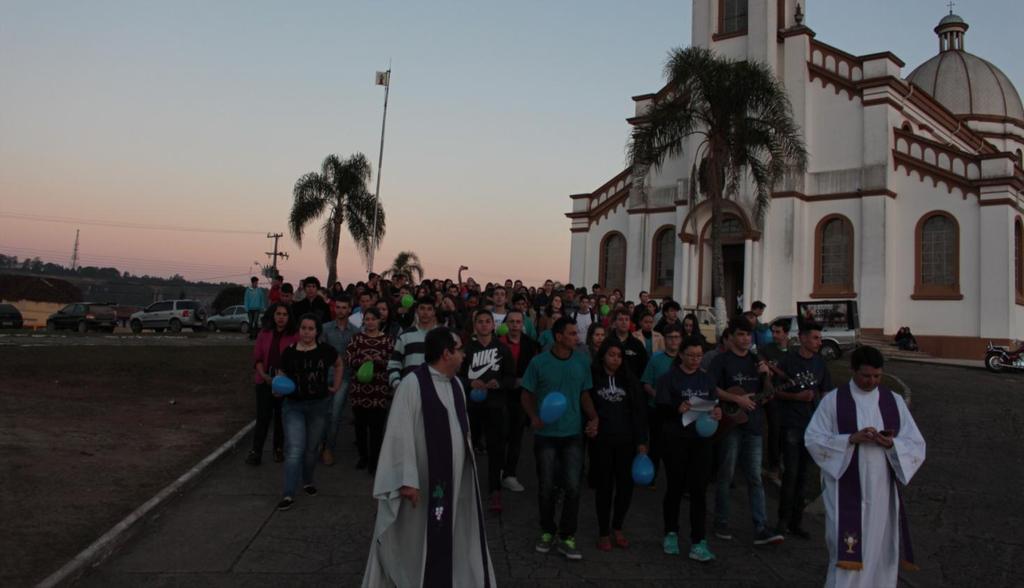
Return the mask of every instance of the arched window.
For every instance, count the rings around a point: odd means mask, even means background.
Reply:
[[[1024,224],[1020,217],[1016,217],[1014,229],[1014,257],[1015,281],[1016,303],[1024,305]]]
[[[853,282],[854,240],[853,225],[847,217],[837,214],[827,216],[818,223],[815,232],[815,282],[811,297],[855,297]]]
[[[672,294],[674,272],[676,235],[673,226],[669,225],[660,229],[655,233],[652,250],[652,270],[651,293],[652,297],[664,297]]]
[[[600,254],[599,281],[604,289],[609,291],[616,289],[625,290],[625,272],[627,244],[623,234],[616,232],[612,232],[605,236],[601,245]]]
[[[962,299],[959,287],[959,228],[956,219],[948,213],[940,211],[934,211],[925,215],[918,221],[915,233],[915,285],[913,299],[946,299],[957,300]]]
[[[731,36],[745,34],[748,27],[747,23],[748,17],[748,0],[719,0],[719,35],[727,35]]]

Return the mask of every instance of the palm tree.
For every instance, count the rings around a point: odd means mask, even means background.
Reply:
[[[411,251],[403,251],[398,254],[394,260],[390,268],[381,273],[384,277],[393,278],[400,275],[404,275],[411,279],[416,275],[415,282],[419,283],[423,279],[425,272],[423,267],[417,254]]]
[[[372,173],[370,164],[362,153],[357,153],[344,160],[332,153],[323,160],[320,173],[310,172],[299,178],[293,190],[294,200],[289,219],[289,229],[294,240],[301,248],[304,229],[307,225],[323,216],[324,222],[320,229],[320,239],[325,251],[328,274],[327,284],[333,284],[337,278],[337,263],[343,224],[346,225],[361,254],[365,259],[378,246],[385,232],[385,218],[383,209],[366,187]],[[373,229],[375,212],[377,216],[376,232]]]
[[[703,137],[697,151],[704,149],[704,155],[697,172],[702,190],[711,201],[712,295],[720,328],[726,314],[721,234],[723,196],[737,194],[743,180],[749,176],[754,190],[754,217],[760,228],[771,202],[771,191],[789,166],[800,173],[806,169],[807,153],[784,88],[766,64],[722,58],[705,48],[692,47],[671,50],[664,72],[669,87],[666,97],[656,101],[644,115],[642,123],[634,128],[628,150],[635,177],[646,177],[648,169],[660,167],[666,158],[681,155],[691,134]]]

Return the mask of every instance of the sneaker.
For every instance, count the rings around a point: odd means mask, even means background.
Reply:
[[[689,558],[701,562],[707,562],[715,559],[715,555],[708,548],[706,540],[701,540],[700,542],[693,545],[692,546],[689,552]]]
[[[624,535],[621,530],[614,530],[613,533],[615,545],[620,548],[625,549],[629,548],[630,544],[628,540]]]
[[[284,511],[289,510],[292,506],[294,501],[292,497],[285,497],[278,503],[276,507],[278,511]]]
[[[582,555],[577,548],[575,539],[573,536],[569,536],[562,539],[558,542],[558,551],[568,560],[574,561],[582,559]]]
[[[282,448],[274,448],[274,460],[276,463],[280,463],[284,461],[284,453]]]
[[[663,550],[665,554],[672,555],[677,555],[680,553],[678,541],[678,536],[676,532],[671,532],[666,534],[663,540]]]
[[[732,540],[733,536],[727,525],[721,524],[715,524],[714,529],[714,533],[717,538],[725,540]]]
[[[354,467],[358,470],[366,469],[368,464],[367,463],[367,459],[362,457],[361,456]]]
[[[332,451],[328,448],[324,448],[321,455],[322,461],[325,466],[330,466],[334,464],[335,460]]]
[[[508,476],[502,479],[502,487],[509,491],[516,492],[523,492],[525,488],[518,480],[515,476]]]
[[[801,539],[806,540],[810,540],[810,533],[801,527],[797,526],[796,528],[792,526],[788,528],[787,533],[795,536]]]
[[[778,470],[765,470],[762,476],[777,487],[781,487],[782,481]]]
[[[599,551],[606,552],[612,552],[612,546],[610,537],[606,536],[602,536],[598,538],[596,547]]]
[[[754,545],[779,544],[784,543],[784,536],[781,534],[774,531],[771,531],[766,528],[755,532]]]
[[[503,510],[501,491],[493,491],[490,496],[490,500],[489,511],[496,513],[501,513]]]
[[[317,489],[313,484],[308,484],[303,487],[304,492],[309,496],[315,496],[319,493]]]
[[[254,450],[251,450],[248,454],[245,460],[245,464],[252,466],[259,466],[261,463],[261,455]]]
[[[535,546],[535,550],[540,553],[544,553],[545,554],[550,552],[554,539],[553,535],[550,533],[542,533],[541,537],[539,541]]]

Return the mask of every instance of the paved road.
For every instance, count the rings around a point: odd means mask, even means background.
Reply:
[[[167,506],[107,561],[80,580],[81,586],[357,586],[364,566],[374,515],[370,477],[352,468],[354,450],[346,439],[339,465],[318,470],[321,496],[300,498],[291,512],[275,512],[282,471],[268,458],[260,468],[245,467],[240,451],[214,466],[199,484]],[[890,367],[915,389],[913,412],[929,443],[928,461],[910,488],[907,498],[921,571],[901,579],[909,586],[1010,586],[1018,583],[1018,559],[1022,551],[1024,455],[1019,440],[1024,424],[1024,377],[998,377],[978,370],[895,363]],[[585,491],[578,537],[585,560],[568,563],[555,554],[541,555],[531,551],[537,536],[535,485],[527,437],[521,478],[529,489],[523,494],[506,493],[506,513],[488,518],[488,540],[501,586],[678,586],[692,581],[701,586],[813,586],[822,584],[827,563],[821,514],[812,514],[807,525],[814,537],[810,542],[793,539],[778,547],[752,547],[744,487],[734,490],[734,525],[739,531],[736,541],[709,541],[719,560],[707,566],[661,553],[660,491],[637,489],[625,529],[634,546],[605,555],[592,547],[596,537],[593,494]],[[769,489],[769,513],[776,511],[776,492]]]

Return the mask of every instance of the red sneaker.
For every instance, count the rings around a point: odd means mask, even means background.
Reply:
[[[612,552],[612,547],[610,539],[608,536],[603,536],[598,538],[597,545],[597,550],[605,552]]]
[[[496,513],[501,513],[503,510],[502,499],[500,491],[496,491],[491,493],[489,511]]]
[[[629,547],[630,543],[624,535],[621,530],[614,530],[614,537],[615,543],[619,548],[626,549]]]

